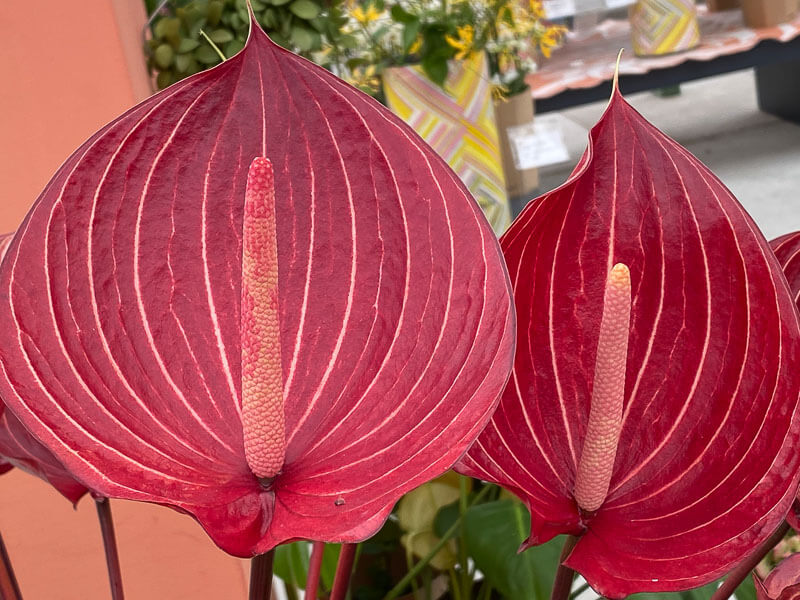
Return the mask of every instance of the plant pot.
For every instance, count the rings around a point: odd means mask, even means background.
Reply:
[[[534,168],[524,169],[517,169],[512,154],[507,128],[527,124],[533,121],[534,115],[534,105],[529,87],[522,92],[503,100],[496,100],[494,104],[495,112],[499,134],[502,162],[507,194],[511,198],[519,198],[530,199],[535,193],[539,185],[538,169]]]
[[[485,55],[478,53],[463,61],[450,61],[448,76],[442,88],[432,82],[418,65],[390,68],[383,72],[383,88],[388,107],[411,126],[455,171],[479,203],[497,234],[503,233],[510,222],[510,209],[505,187],[498,134]]]
[[[741,0],[707,0],[706,4],[709,12],[720,12],[722,11],[736,9],[741,7]]]
[[[754,28],[761,28],[772,27],[788,21],[792,20],[797,13],[798,9],[798,4],[797,0],[741,0],[744,22],[747,27]]]
[[[668,54],[687,50],[696,46],[700,39],[699,29],[694,0],[639,0],[631,7],[629,15],[634,52],[638,56],[648,56]]]

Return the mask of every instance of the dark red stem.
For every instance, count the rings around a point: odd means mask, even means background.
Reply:
[[[0,536],[0,600],[23,600],[19,588],[10,560],[9,556],[1,535]]]
[[[337,565],[333,586],[329,600],[344,600],[347,593],[351,576],[356,552],[357,544],[342,544],[339,559]]]
[[[573,570],[563,564],[567,558],[577,542],[578,538],[574,536],[568,536],[565,540],[561,555],[559,560],[559,564],[554,581],[551,596],[551,600],[568,600],[575,574]]]
[[[770,551],[782,540],[790,528],[788,522],[784,521],[773,534],[742,562],[737,565],[728,575],[724,582],[712,595],[711,600],[727,600],[764,557]]]
[[[305,596],[306,600],[315,600],[317,597],[317,590],[318,590],[325,544],[324,542],[315,541],[312,545],[308,574],[306,583]]]
[[[98,515],[104,547],[112,600],[123,600],[124,598],[121,571],[117,546],[109,499],[100,497],[102,498],[95,498],[95,503]]]
[[[249,596],[249,600],[270,600],[272,586],[274,549],[264,554],[258,555],[252,558],[251,566]]]

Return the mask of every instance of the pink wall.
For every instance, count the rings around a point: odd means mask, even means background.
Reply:
[[[5,56],[0,62],[0,204],[0,232],[15,230],[29,207],[62,161],[94,131],[149,94],[149,84],[140,49],[144,13],[143,0],[82,0],[78,2],[43,0],[31,4],[7,1],[0,2],[0,38]],[[25,600],[107,600],[109,594],[99,529],[92,500],[87,497],[79,503],[77,511],[46,484],[26,474],[14,471],[0,477],[0,528],[10,553]],[[162,507],[113,500],[127,600],[233,599],[246,597],[248,564],[218,551],[192,519]]]

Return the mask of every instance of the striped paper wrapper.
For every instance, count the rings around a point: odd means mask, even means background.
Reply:
[[[630,10],[631,33],[634,51],[637,56],[649,56],[667,54],[687,50],[697,46],[700,40],[700,35],[696,12],[696,7],[693,0],[639,0]]]
[[[485,57],[481,52],[461,61],[450,61],[448,76],[443,88],[431,81],[419,65],[387,69],[382,76],[387,106],[410,125],[455,171],[477,200],[498,235],[505,231],[510,222],[510,209],[506,193],[500,153],[499,140]]]

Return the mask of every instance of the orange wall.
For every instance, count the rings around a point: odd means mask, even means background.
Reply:
[[[29,206],[64,159],[91,133],[149,94],[149,84],[139,48],[144,17],[143,0],[42,0],[31,4],[6,0],[0,2],[0,36],[4,53],[0,69],[0,233],[17,228]],[[0,526],[26,600],[106,600],[109,596],[101,540],[93,501],[87,497],[80,502],[77,511],[46,484],[26,474],[14,471],[0,477]],[[162,507],[112,500],[127,600],[236,599],[246,597],[247,562],[227,556],[216,548],[192,519]]]

